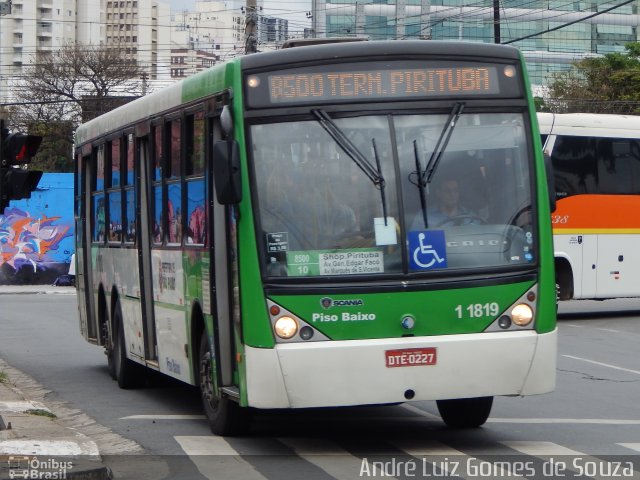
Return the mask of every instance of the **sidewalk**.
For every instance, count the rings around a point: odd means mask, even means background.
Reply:
[[[0,295],[5,294],[75,294],[76,291],[75,287],[62,287],[50,285],[0,285]]]
[[[74,428],[64,425],[44,403],[28,398],[17,385],[25,385],[25,379],[32,380],[0,359],[0,480],[24,478],[49,478],[83,480],[108,480],[112,477],[109,469],[104,466],[96,443],[87,436]],[[75,294],[75,288],[44,285],[8,286],[0,286],[0,294],[60,294],[71,295]]]

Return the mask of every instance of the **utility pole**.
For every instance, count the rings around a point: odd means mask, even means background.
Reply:
[[[246,0],[246,10],[245,33],[245,54],[256,53],[258,41],[257,34],[257,24],[258,20],[256,0]]]
[[[494,44],[501,44],[500,27],[500,9],[499,0],[493,0],[493,9],[494,31]]]
[[[147,93],[148,85],[149,74],[145,71],[141,73],[140,77],[142,81],[142,94],[144,97]]]

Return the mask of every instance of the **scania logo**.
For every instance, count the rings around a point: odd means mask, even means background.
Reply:
[[[335,306],[360,306],[364,305],[363,300],[359,299],[335,300],[329,297],[323,297],[320,301],[321,306],[325,309],[331,308]]]

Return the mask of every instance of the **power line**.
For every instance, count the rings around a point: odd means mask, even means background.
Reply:
[[[635,1],[637,0],[626,0],[620,4],[606,9],[600,12],[597,12],[582,19],[575,20],[556,27],[532,34],[505,42],[502,44],[508,44],[523,40],[530,38],[561,29],[574,24],[587,20],[616,9]]]

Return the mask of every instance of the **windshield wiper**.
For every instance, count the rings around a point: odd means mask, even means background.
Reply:
[[[372,139],[374,155],[376,162],[375,168],[356,146],[335,123],[325,111],[320,109],[312,109],[311,112],[316,118],[321,127],[329,134],[336,143],[353,161],[365,174],[380,191],[385,225],[387,225],[387,209],[385,193],[385,181],[383,176],[375,142],[375,139]]]
[[[415,184],[418,188],[420,197],[420,201],[422,210],[422,215],[424,223],[425,228],[428,228],[427,212],[426,197],[426,185],[421,180],[419,172],[422,172],[422,167],[418,150],[417,140],[413,140],[415,164],[418,175],[417,181]],[[413,180],[409,180],[413,183]]]
[[[446,122],[424,171],[418,170],[419,174],[419,184],[425,186],[430,183],[432,178],[447,147],[458,120],[464,109],[464,103],[460,102],[455,104]]]
[[[413,141],[415,165],[416,165],[416,182],[410,179],[411,183],[414,183],[418,187],[422,212],[422,217],[424,222],[425,228],[428,228],[426,192],[426,186],[431,182],[432,178],[447,147],[453,131],[464,108],[464,103],[459,102],[454,104],[452,111],[451,111],[428,162],[426,167],[423,171],[418,148],[417,140]]]

